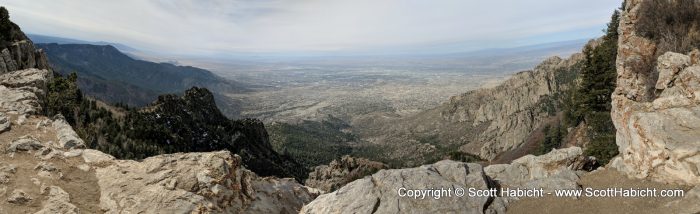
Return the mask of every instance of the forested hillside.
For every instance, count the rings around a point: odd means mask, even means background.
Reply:
[[[131,159],[141,159],[155,155],[180,152],[198,152],[228,150],[241,156],[248,168],[262,176],[293,177],[302,182],[309,171],[288,156],[278,154],[271,147],[267,133],[263,124],[256,119],[229,120],[216,107],[213,94],[206,89],[194,87],[186,91],[182,97],[175,95],[162,95],[153,103],[143,108],[130,108],[122,106],[112,107],[84,96],[76,83],[78,76],[74,73],[66,77],[56,76],[48,86],[46,115],[51,116],[59,114],[63,115],[89,147],[108,153],[118,158]]]

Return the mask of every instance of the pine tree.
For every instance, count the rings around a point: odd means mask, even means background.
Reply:
[[[620,12],[616,10],[613,14],[605,32],[606,34],[602,39],[601,43],[596,46],[588,46],[584,48],[585,60],[584,66],[581,72],[581,81],[576,93],[577,97],[576,110],[574,116],[578,117],[578,121],[584,120],[589,127],[589,136],[591,142],[586,149],[586,154],[599,158],[603,164],[613,157],[617,154],[617,148],[615,144],[615,130],[610,116],[611,104],[611,95],[615,89],[616,77],[616,66],[618,31]]]

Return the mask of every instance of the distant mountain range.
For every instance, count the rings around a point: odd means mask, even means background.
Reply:
[[[150,103],[156,99],[159,94],[174,93],[180,93],[194,86],[205,87],[217,93],[241,92],[246,90],[239,83],[224,79],[206,70],[189,66],[178,66],[167,63],[156,63],[135,59],[121,52],[112,45],[70,44],[63,44],[51,43],[49,44],[36,44],[37,47],[45,51],[54,70],[62,74],[77,73],[79,77],[78,81],[80,87],[86,94],[111,103],[123,103],[132,106],[142,106]],[[236,105],[229,102],[225,106],[227,115],[231,115]],[[73,40],[65,40],[69,42]]]
[[[100,41],[94,42],[82,40],[68,38],[51,36],[35,34],[27,34],[27,36],[35,43],[39,44],[43,43],[70,44],[79,44],[102,45],[109,45],[114,47],[123,52],[134,52],[139,50],[137,49],[123,44],[117,43]]]

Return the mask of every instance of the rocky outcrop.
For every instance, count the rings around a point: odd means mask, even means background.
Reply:
[[[0,97],[0,111],[5,112],[8,114],[31,114],[40,113],[42,108],[41,105],[43,103],[46,91],[46,83],[51,77],[51,73],[47,70],[28,69],[5,74],[0,76],[0,94],[4,95]]]
[[[613,101],[612,117],[617,131],[616,138],[620,154],[610,165],[634,178],[650,178],[660,182],[696,185],[700,183],[700,66],[697,59],[690,58],[697,56],[697,51],[688,55],[668,52],[656,58],[656,43],[637,34],[635,30],[639,17],[639,9],[645,0],[628,0],[620,24],[620,34],[617,64],[618,78],[616,92],[612,95]]]
[[[3,27],[0,37],[3,41],[0,41],[0,74],[6,73],[14,71],[32,68],[44,69],[51,70],[45,53],[39,49],[35,49],[34,45],[20,29],[20,27],[10,21],[8,12],[4,7],[0,9],[2,13],[0,16],[0,23]]]
[[[388,169],[387,165],[382,163],[361,158],[356,158],[349,156],[344,156],[341,158],[333,161],[327,165],[316,166],[313,171],[309,174],[309,178],[305,181],[305,185],[328,192],[333,191],[352,181],[372,174],[382,169]]]
[[[301,213],[441,213],[458,211],[462,213],[505,213],[508,203],[519,198],[516,197],[503,197],[498,193],[481,197],[475,195],[469,196],[469,188],[476,190],[488,190],[493,189],[500,193],[502,188],[518,188],[543,189],[545,193],[555,189],[580,189],[578,184],[579,178],[577,170],[592,160],[582,156],[582,150],[576,146],[568,149],[555,150],[543,156],[526,156],[516,160],[511,164],[494,165],[483,168],[479,164],[458,162],[447,160],[415,168],[382,170],[372,175],[352,182],[331,193],[323,194],[302,209]],[[446,193],[421,196],[414,198],[403,190],[436,190],[449,189],[456,190],[458,187],[467,191],[464,196]]]
[[[535,131],[557,115],[559,99],[557,95],[572,87],[584,59],[583,54],[577,53],[566,59],[552,57],[546,60],[532,70],[517,73],[501,84],[492,88],[482,88],[452,97],[447,102],[436,108],[386,123],[386,127],[378,131],[371,139],[392,148],[387,154],[389,159],[396,159],[407,162],[420,155],[427,157],[435,155],[436,147],[457,148],[462,152],[477,155],[486,160],[492,160],[503,152],[520,148]],[[435,159],[425,158],[415,162],[429,162]],[[592,41],[587,45],[596,45],[598,41]]]
[[[49,64],[47,58],[45,54],[42,50],[34,48],[34,44],[28,40],[22,40],[15,42],[8,47],[0,51],[0,73],[7,73],[13,71],[26,69],[31,68],[45,69],[49,69]]]
[[[241,167],[242,162],[240,157],[232,155],[228,152],[213,152],[209,153],[187,153],[163,155],[145,159],[141,162],[123,160],[115,161],[109,166],[96,168],[96,174],[101,192],[100,201],[100,207],[107,213],[139,213],[143,212],[150,213],[162,212],[169,213],[188,213],[192,212],[219,213],[294,213],[299,210],[302,205],[311,201],[315,197],[304,187],[297,183],[292,179],[283,179],[261,178],[249,171]]]
[[[67,122],[60,116],[50,119],[42,115],[28,114],[40,112],[41,101],[49,76],[46,70],[26,69],[0,75],[0,89],[14,93],[0,96],[0,112],[13,127],[0,133],[0,148],[5,151],[0,156],[0,213],[202,213],[297,213],[303,205],[309,202],[317,196],[317,192],[298,183],[295,179],[289,178],[260,177],[245,168],[242,158],[227,151],[200,153],[182,153],[156,156],[140,161],[120,160],[96,150],[83,149],[85,144]]]
[[[574,79],[568,76],[578,73],[577,64],[583,61],[583,54],[575,54],[566,60],[558,57],[553,57],[544,61],[533,70],[517,73],[508,80],[495,88],[475,90],[458,96],[452,97],[449,102],[442,106],[440,114],[445,120],[454,122],[467,123],[469,126],[468,130],[476,130],[472,138],[467,140],[460,150],[472,154],[477,154],[485,159],[491,160],[502,152],[517,148],[524,143],[530,134],[545,122],[550,115],[543,107],[551,102],[555,102],[552,97],[570,87]]]
[[[545,122],[550,115],[543,107],[551,102],[556,102],[552,97],[573,85],[573,79],[569,76],[574,76],[578,71],[575,65],[583,60],[582,54],[576,54],[567,59],[562,59],[555,57],[546,60],[531,71],[518,73],[498,87],[491,89],[477,90],[451,99],[447,106],[441,115],[449,120],[463,122],[469,121],[473,127],[486,126],[481,133],[478,133],[471,143],[461,147],[464,152],[475,154],[489,160],[495,158],[499,153],[517,148],[522,145],[531,133]]]
[[[59,155],[46,159],[26,153],[18,153],[11,156],[0,156],[0,161],[24,165],[34,165],[33,170],[36,174],[31,182],[41,186],[39,194],[46,196],[41,209],[36,213],[80,213],[80,208],[74,204],[85,206],[99,206],[100,210],[106,213],[191,213],[195,212],[212,213],[297,213],[303,205],[314,199],[318,195],[313,190],[303,186],[291,178],[281,179],[270,177],[260,177],[243,167],[241,158],[226,151],[203,153],[184,153],[155,156],[139,162],[128,160],[116,160],[110,156],[98,151],[77,149],[60,151],[65,148],[48,143],[41,143],[45,147],[52,147]],[[100,193],[98,203],[90,205],[83,201],[76,202],[71,200],[71,195],[59,185],[67,185],[63,180],[80,172],[69,170],[64,172],[60,169],[88,167],[80,170],[87,173],[86,177],[94,177],[94,182],[86,182],[81,179],[72,181],[81,183],[80,190],[70,189],[73,193],[88,194],[79,191],[86,189]],[[0,171],[0,188],[12,188],[32,184],[25,184],[29,179],[11,181],[10,177],[19,169],[13,165],[3,167]],[[20,205],[45,198],[27,191],[15,189],[5,201]],[[25,206],[25,210],[33,210]]]

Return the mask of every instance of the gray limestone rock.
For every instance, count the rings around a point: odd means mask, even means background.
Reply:
[[[7,117],[4,113],[0,112],[0,133],[7,131],[11,128],[11,123]]]
[[[22,205],[34,199],[31,197],[26,193],[22,190],[18,189],[15,189],[9,196],[6,201],[10,203]]]
[[[42,188],[42,192],[48,193],[48,200],[44,202],[43,208],[34,214],[51,214],[55,213],[70,214],[75,214],[80,213],[80,210],[74,205],[70,203],[70,195],[64,190],[57,186],[52,186],[48,187]]]
[[[53,123],[53,127],[56,131],[58,139],[58,144],[60,148],[65,149],[70,149],[85,148],[85,143],[65,120],[62,115],[57,115],[54,119]]]
[[[424,198],[400,197],[405,194],[405,190],[430,189],[454,189],[459,188],[466,189],[473,188],[483,190],[495,187],[493,182],[484,174],[481,166],[477,164],[457,162],[448,160],[415,168],[382,170],[370,176],[352,182],[333,192],[321,195],[302,209],[300,213],[447,213],[457,211],[464,213],[492,213],[497,212],[496,208],[503,208],[491,204],[502,204],[501,198],[491,197],[459,197],[453,192],[452,197],[444,196],[435,200],[434,195]]]
[[[29,151],[33,150],[37,150],[44,147],[44,145],[39,141],[35,138],[27,135],[15,140],[11,142],[10,146],[7,148],[7,152]]]

